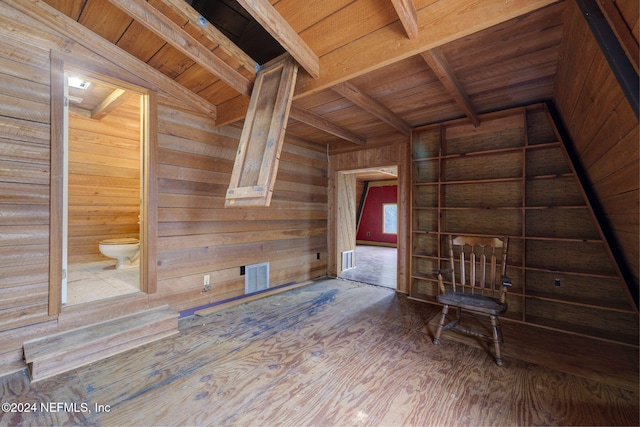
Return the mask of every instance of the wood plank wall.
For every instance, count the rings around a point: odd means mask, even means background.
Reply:
[[[70,108],[69,120],[69,263],[98,261],[106,259],[99,251],[98,244],[102,239],[128,237],[139,238],[140,188],[140,95],[135,95],[125,104],[112,112],[101,120],[92,120],[87,110]]]
[[[640,272],[639,186],[640,167],[638,122],[631,108],[576,3],[572,0],[567,6],[564,31],[554,93],[554,101],[569,133],[582,166],[603,209],[637,286]]]
[[[212,120],[182,104],[156,83],[148,86],[158,92],[158,163],[157,167],[158,211],[157,267],[157,291],[142,300],[138,297],[111,306],[103,302],[64,309],[59,316],[48,314],[49,280],[49,236],[51,176],[50,135],[50,50],[88,63],[99,72],[104,67],[112,77],[145,86],[145,75],[132,75],[126,69],[137,69],[126,61],[116,64],[106,61],[109,50],[92,51],[84,47],[81,40],[72,40],[63,33],[68,25],[78,25],[61,17],[60,27],[53,29],[39,23],[5,3],[0,1],[0,184],[0,358],[0,374],[24,367],[21,342],[106,316],[113,316],[166,303],[178,310],[196,307],[243,295],[244,279],[240,274],[240,266],[260,262],[271,262],[270,283],[272,287],[326,275],[327,265],[327,205],[328,165],[327,154],[318,147],[285,141],[271,207],[260,209],[224,209],[224,194],[228,185],[240,131],[234,128],[216,129]],[[203,274],[211,275],[211,291],[203,292]]]
[[[22,361],[22,342],[30,338],[54,332],[56,328],[55,318],[48,313],[49,267],[50,139],[50,59],[46,44],[38,44],[41,33],[28,19],[19,25],[11,23],[13,10],[0,4],[0,115],[0,343],[0,373],[20,368]],[[16,37],[13,31],[17,28],[32,34],[34,38],[30,44]]]
[[[269,208],[224,208],[224,201],[238,144],[239,130],[228,131],[226,135],[215,129],[212,119],[162,104],[159,109],[159,157],[158,292],[154,298],[171,304],[180,310],[244,295],[244,277],[240,275],[240,266],[270,261],[270,286],[302,281],[326,275],[327,251],[326,247],[327,215],[327,163],[326,154],[304,146],[290,144],[285,140],[271,204]],[[211,290],[203,294],[203,277],[206,273],[211,275]]]

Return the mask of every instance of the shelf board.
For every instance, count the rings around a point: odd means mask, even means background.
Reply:
[[[434,277],[426,276],[428,275],[423,275],[412,273],[411,278],[414,279],[428,281],[437,283],[437,279],[434,275]]]
[[[566,242],[587,243],[603,243],[602,239],[575,238],[567,237],[548,237],[527,235],[527,236],[522,237],[523,240],[550,241]]]
[[[444,160],[460,158],[465,157],[474,157],[514,152],[522,151],[527,147],[523,146],[503,148],[486,150],[464,153],[459,153],[445,154],[438,156],[424,158],[412,159],[413,162],[420,162],[425,161],[438,160],[442,159]]]
[[[480,207],[466,207],[462,206],[458,207],[454,206],[449,206],[445,207],[441,207],[440,210],[457,210],[476,211],[480,211],[503,210],[521,210],[524,209],[520,206],[502,206]]]
[[[611,279],[615,280],[620,278],[614,274],[609,274],[594,272],[585,272],[564,270],[552,269],[541,267],[527,266],[523,268],[526,271],[534,271],[550,273],[563,274],[577,276],[591,277],[607,279]]]
[[[558,141],[554,141],[552,142],[542,143],[538,144],[534,144],[526,145],[526,148],[534,150],[535,149],[542,149],[555,148],[559,147],[561,143]]]
[[[588,209],[588,206],[584,205],[554,205],[556,206],[547,205],[545,206],[524,206],[525,211],[526,210],[544,210],[557,209],[561,210],[566,209]]]
[[[593,301],[589,302],[585,300],[582,302],[578,301],[574,301],[562,298],[555,296],[545,296],[541,294],[527,294],[523,296],[527,299],[532,299],[553,302],[582,307],[590,308],[600,310],[605,310],[615,312],[630,314],[635,314],[635,311],[630,308],[624,308],[614,307],[610,305],[604,305]]]
[[[560,142],[555,141],[551,142],[531,145],[524,145],[516,147],[512,147],[488,150],[484,150],[467,153],[458,153],[446,154],[435,156],[412,159],[413,162],[417,162],[430,161],[444,159],[451,159],[463,157],[467,157],[489,155],[527,150],[533,150],[555,148],[560,146]]]
[[[421,253],[413,253],[412,256],[416,258],[431,259],[437,260],[440,258],[436,255],[433,255]]]
[[[415,182],[412,184],[418,186],[421,185],[450,185],[473,184],[491,183],[506,182],[511,182],[522,181],[525,179],[522,175],[517,177],[497,178],[478,179],[470,180],[441,181]]]
[[[481,179],[446,181],[442,180],[438,181],[433,181],[413,182],[413,186],[434,185],[449,185],[472,184],[484,183],[507,182],[527,180],[527,181],[542,180],[550,180],[560,178],[573,178],[573,173],[563,173],[561,174],[549,174],[537,175],[523,176],[503,178]]]
[[[571,173],[562,173],[560,174],[550,174],[534,175],[526,176],[525,179],[528,180],[545,180],[561,178],[573,178],[573,174]]]

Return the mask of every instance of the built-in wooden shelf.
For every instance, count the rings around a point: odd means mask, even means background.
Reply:
[[[508,294],[508,319],[547,328],[553,326],[561,330],[610,340],[611,325],[616,324],[619,330],[613,339],[625,343],[637,342],[638,325],[623,289],[625,285],[609,249],[559,134],[545,106],[541,104],[486,115],[477,128],[462,119],[415,129],[412,135],[411,237],[411,298],[433,303],[438,292],[437,281],[431,272],[446,264],[445,235],[458,233],[485,236],[506,236],[510,238],[510,259],[507,273],[514,283]]]

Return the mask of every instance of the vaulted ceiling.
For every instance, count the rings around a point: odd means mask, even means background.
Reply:
[[[504,1],[500,0],[309,0],[302,3],[298,0],[237,0],[300,64],[287,133],[288,137],[326,146],[333,150],[361,145],[372,145],[406,139],[413,127],[465,116],[476,125],[480,113],[551,99],[562,32],[565,1],[551,0]],[[218,125],[242,125],[258,63],[183,0],[45,0],[53,7],[171,79],[185,92],[184,101],[214,117]]]

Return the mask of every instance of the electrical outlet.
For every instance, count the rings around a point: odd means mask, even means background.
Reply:
[[[557,288],[561,287],[561,280],[559,279],[555,279],[554,282],[554,286]]]
[[[204,274],[203,292],[208,292],[210,289],[210,276],[211,275],[207,274],[205,276]]]
[[[240,275],[243,276],[245,275],[245,266],[241,266],[240,269]]]

